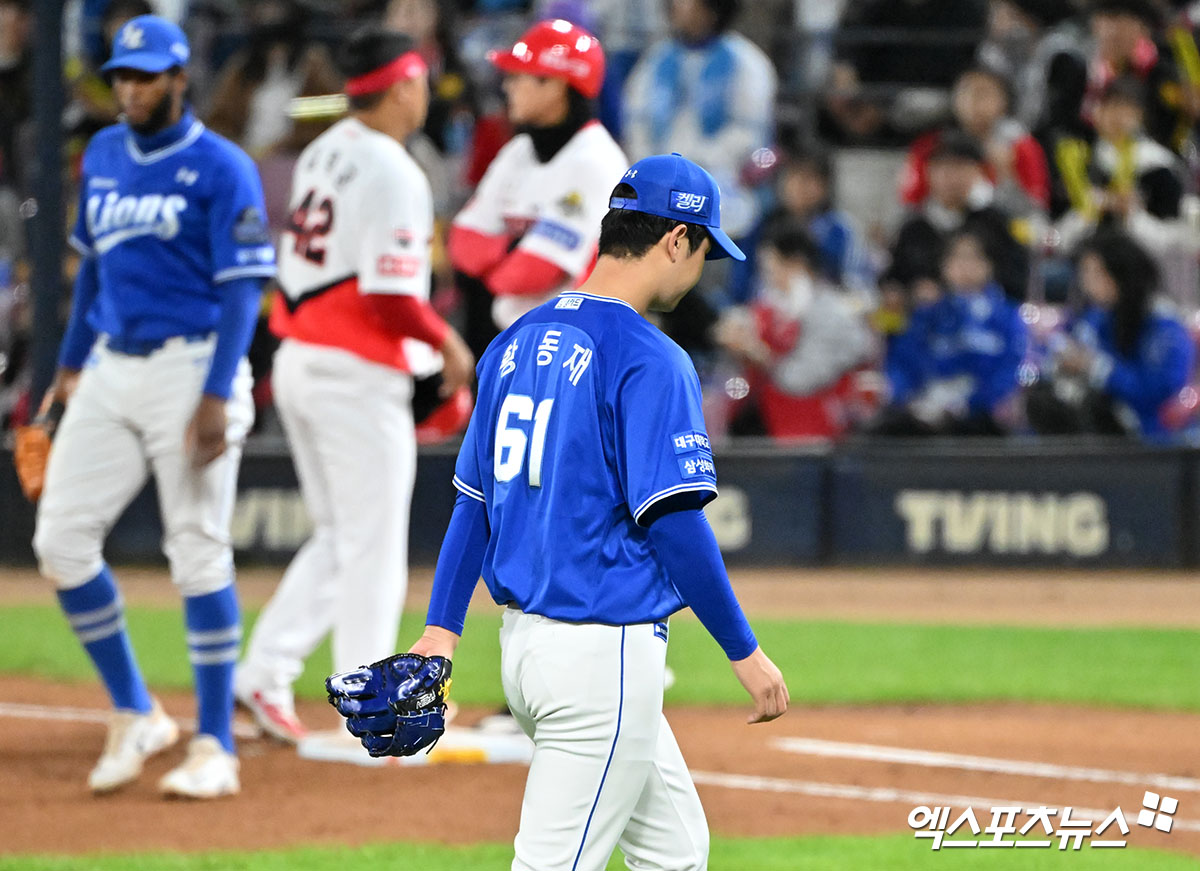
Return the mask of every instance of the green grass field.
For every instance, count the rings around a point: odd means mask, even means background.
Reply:
[[[1200,712],[1200,646],[1196,631],[933,626],[755,619],[759,639],[788,676],[794,704],[849,703],[1035,701]],[[713,839],[712,871],[815,871],[819,869],[924,869],[932,867],[976,869],[1143,869],[1169,871],[1197,868],[1197,858],[1138,849],[1080,852],[1067,857],[1055,850],[932,852],[908,834],[877,837],[809,837],[786,839]],[[250,853],[104,855],[84,857],[0,857],[0,871],[272,871],[372,867],[428,871],[507,870],[512,855],[506,843],[461,848],[405,843],[341,849],[314,848]],[[58,610],[50,604],[4,608],[5,643],[0,646],[0,673],[68,681],[93,681],[92,670]],[[745,698],[714,642],[694,620],[676,620],[671,627],[670,659],[677,667],[678,682],[667,698],[669,704],[745,705]],[[179,609],[134,607],[128,609],[129,628],[149,682],[157,688],[191,686]],[[472,615],[455,663],[455,698],[464,705],[502,704],[498,667],[498,618]],[[330,663],[327,648],[312,658],[299,686],[302,695],[318,697]],[[422,618],[406,615],[404,644],[414,637]],[[625,867],[616,857],[610,869]]]
[[[1200,638],[1194,630],[979,627],[755,619],[759,641],[788,676],[792,699],[801,703],[973,702],[1002,700],[1060,702],[1149,709],[1200,711]],[[29,605],[4,609],[5,644],[0,646],[0,672],[75,681],[93,681],[93,671],[59,611],[52,606]],[[671,625],[670,658],[679,680],[668,696],[668,704],[743,704],[747,701],[716,645],[696,620],[676,620]],[[179,609],[130,607],[126,616],[148,682],[155,686],[186,688],[191,682]],[[472,615],[455,660],[454,696],[462,705],[502,705],[499,672],[498,617]],[[326,646],[313,656],[297,688],[301,695],[323,697],[323,679],[331,667]],[[405,615],[403,644],[415,639],[424,615]]]
[[[1128,871],[1183,871],[1196,868],[1196,858],[1145,850],[1086,850],[1065,855],[1056,849],[1027,850],[1017,853],[1010,850],[944,850],[934,855],[927,845],[903,834],[877,837],[836,837],[818,836],[784,839],[714,839],[709,863],[712,871],[895,871],[926,871],[931,868],[1010,871]],[[422,844],[388,844],[350,849],[307,848],[282,851],[239,853],[114,855],[90,857],[0,857],[0,871],[322,871],[363,868],[432,871],[509,871],[512,847],[504,843],[455,848]],[[616,855],[607,868],[611,871],[624,871],[624,863]]]

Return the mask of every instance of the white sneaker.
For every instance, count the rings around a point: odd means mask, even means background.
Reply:
[[[190,741],[185,761],[162,778],[159,784],[160,791],[166,795],[190,798],[214,798],[236,794],[240,791],[239,770],[239,761],[235,755],[227,752],[217,739],[211,735],[199,734]]]
[[[88,778],[89,787],[96,793],[110,792],[135,780],[142,773],[144,760],[176,743],[180,732],[174,720],[165,713],[157,700],[153,700],[152,710],[145,714],[129,710],[116,710],[111,713],[105,746],[101,756]]]
[[[270,736],[285,743],[295,745],[307,735],[308,731],[296,714],[294,706],[294,699],[290,691],[278,692],[269,692],[242,685],[235,681],[234,694],[237,702],[248,710],[261,730]]]

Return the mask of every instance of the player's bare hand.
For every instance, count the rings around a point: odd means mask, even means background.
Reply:
[[[226,419],[225,400],[219,397],[204,394],[201,399],[196,411],[188,425],[185,435],[185,451],[190,458],[194,467],[199,468],[206,466],[222,454],[226,448]]]
[[[441,656],[452,660],[460,636],[442,627],[429,625],[425,627],[423,634],[407,652],[415,653],[425,656]]]
[[[77,388],[81,373],[80,370],[61,367],[56,371],[55,378],[46,392],[39,410],[39,416],[44,416],[52,404],[56,402],[66,405]]]
[[[457,332],[451,329],[440,349],[444,359],[442,374],[443,381],[440,391],[443,398],[449,397],[462,387],[470,385],[474,372],[475,360],[473,354]]]
[[[746,721],[750,724],[769,722],[783,715],[787,710],[790,698],[782,673],[759,647],[750,656],[740,660],[731,662],[731,666],[738,679],[754,701],[755,709]]]

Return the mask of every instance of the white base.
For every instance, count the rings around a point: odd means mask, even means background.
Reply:
[[[533,742],[522,734],[498,734],[482,732],[471,729],[449,727],[432,751],[409,757],[371,757],[358,741],[346,731],[313,732],[299,742],[296,749],[300,757],[311,760],[354,764],[369,767],[405,766],[439,764],[530,764],[533,752]]]

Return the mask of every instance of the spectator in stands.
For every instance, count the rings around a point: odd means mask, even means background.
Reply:
[[[1011,92],[1009,82],[996,71],[984,66],[974,66],[962,74],[955,84],[951,101],[956,127],[983,145],[985,181],[993,186],[996,205],[1015,216],[1028,216],[1045,212],[1049,205],[1050,181],[1046,158],[1040,145],[1020,122],[1010,116]],[[901,182],[901,198],[908,206],[919,206],[929,194],[927,163],[942,134],[932,132],[917,139],[910,149]]]
[[[249,31],[246,47],[231,57],[219,74],[206,119],[208,126],[240,144],[253,156],[257,157],[284,143],[295,128],[287,110],[293,97],[334,93],[340,90],[341,80],[325,47],[309,40],[306,31],[308,13],[298,0],[263,0],[248,5]]]
[[[470,142],[476,111],[476,103],[473,84],[458,54],[454,33],[453,7],[438,0],[390,0],[384,16],[384,26],[411,36],[430,71],[430,104],[424,132],[442,155],[461,160]]]
[[[824,107],[822,133],[842,143],[869,141],[906,142],[915,131],[943,121],[948,113],[947,92],[958,74],[970,65],[985,29],[986,0],[864,0],[847,5],[836,40],[836,57]]]
[[[739,0],[671,0],[669,10],[672,36],[649,49],[631,73],[625,92],[624,148],[631,162],[655,153],[678,151],[708,169],[720,184],[722,196],[722,226],[736,241],[750,233],[762,215],[756,192],[742,182],[742,170],[754,150],[772,143],[777,76],[767,56],[746,38],[730,29],[740,5]]]
[[[876,296],[876,263],[861,232],[848,215],[836,209],[833,203],[834,184],[832,154],[825,149],[810,145],[800,149],[787,159],[780,172],[776,186],[778,205],[768,221],[768,226],[780,220],[801,221],[818,247],[820,270],[828,280],[845,288],[866,305]]]
[[[1160,6],[1153,0],[1094,0],[1088,6],[1093,48],[1088,58],[1065,57],[1053,67],[1039,135],[1049,152],[1051,142],[1065,136],[1078,138],[1086,135],[1094,121],[1095,110],[1104,91],[1117,77],[1128,76],[1140,81],[1146,94],[1145,127],[1149,136],[1175,152],[1182,148],[1192,121],[1185,106],[1177,70],[1168,52],[1161,51],[1154,38],[1162,24]]]
[[[638,62],[647,50],[664,36],[667,22],[663,2],[646,2],[642,0],[609,0],[592,4],[597,21],[598,35],[606,49],[606,70],[605,79],[598,101],[598,118],[618,141],[624,140],[624,89],[630,75]]]
[[[852,389],[852,372],[872,356],[874,345],[869,329],[843,289],[830,283],[824,275],[821,252],[800,221],[784,219],[773,224],[759,253],[763,280],[759,296],[749,308],[738,307],[726,310],[716,328],[717,342],[747,364],[752,398],[764,431],[775,438],[835,437],[845,432],[850,422],[847,399]]]
[[[1030,425],[1043,434],[1095,433],[1140,435],[1149,441],[1163,441],[1171,435],[1163,420],[1164,406],[1186,385],[1193,370],[1195,352],[1190,336],[1172,305],[1157,296],[1159,274],[1153,259],[1130,235],[1107,230],[1091,238],[1080,250],[1078,277],[1086,300],[1084,310],[1068,324],[1065,332],[1052,338],[1041,382],[1029,393],[1027,408]]]
[[[891,263],[880,282],[899,284],[910,297],[929,298],[928,288],[939,282],[947,239],[957,231],[966,229],[985,239],[996,280],[1010,298],[1023,300],[1028,276],[1029,260],[1027,249],[1013,236],[1013,218],[992,202],[991,186],[985,183],[983,151],[974,139],[960,131],[948,131],[941,135],[928,160],[929,193],[920,209],[912,213],[901,227],[891,250]]]
[[[886,370],[891,400],[876,431],[884,435],[960,434],[965,435],[998,435],[1008,431],[1011,415],[1008,408],[1018,389],[1018,370],[1027,352],[1027,329],[1016,304],[1009,300],[995,279],[986,236],[968,229],[953,234],[946,246],[942,266],[945,291],[938,300],[915,309],[906,332],[894,342],[887,353]]]
[[[30,35],[32,20],[27,0],[0,0],[0,187],[23,188],[19,140],[21,132],[32,114],[32,56],[30,48]]]
[[[978,57],[982,64],[997,71],[1012,83],[1014,94],[1013,116],[1029,130],[1038,131],[1042,121],[1049,87],[1060,80],[1059,66],[1065,64],[1070,69],[1086,64],[1086,47],[1088,39],[1084,23],[1074,16],[1075,8],[1070,0],[990,0],[986,40],[980,47]]]
[[[1183,192],[1182,167],[1177,155],[1146,135],[1143,129],[1143,87],[1136,79],[1125,77],[1111,81],[1099,97],[1093,113],[1094,143],[1079,139],[1062,139],[1057,150],[1057,167],[1071,206],[1057,224],[1062,246],[1068,253],[1099,228],[1121,227],[1152,252],[1161,253],[1185,243],[1186,227],[1179,218]]]

